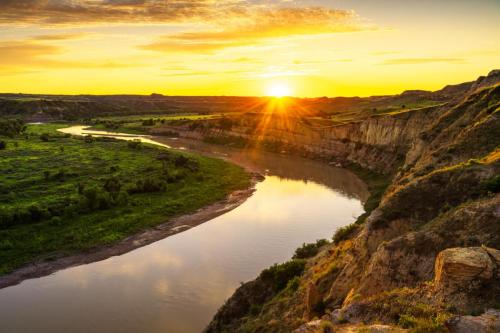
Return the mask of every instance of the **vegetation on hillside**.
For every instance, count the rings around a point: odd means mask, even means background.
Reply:
[[[296,251],[295,258],[308,258],[303,273],[293,279],[293,288],[281,293],[262,292],[265,288],[260,277],[242,285],[218,312],[208,327],[208,332],[290,332],[300,327],[300,331],[308,333],[347,329],[355,330],[374,323],[392,325],[395,330],[406,329],[410,332],[447,332],[449,327],[457,327],[457,320],[463,320],[467,323],[484,321],[492,315],[485,312],[481,318],[467,319],[463,314],[480,315],[487,309],[498,309],[500,285],[496,277],[499,271],[500,225],[498,218],[500,157],[499,144],[500,122],[498,117],[500,98],[499,71],[493,71],[486,79],[482,78],[465,89],[459,89],[462,96],[431,112],[433,117],[418,117],[418,111],[404,116],[417,116],[417,126],[398,128],[404,131],[415,131],[416,135],[409,144],[401,147],[402,157],[388,167],[388,176],[379,176],[353,165],[349,167],[368,183],[372,196],[365,204],[366,214],[355,223],[338,230],[332,243],[324,246],[318,252],[315,244],[305,244]],[[248,302],[260,311],[232,312]],[[439,260],[440,256],[449,250],[462,255]],[[375,143],[362,148],[365,153],[381,148]],[[359,147],[353,145],[344,147],[352,155]],[[378,133],[395,129],[381,125]],[[472,266],[477,270],[466,273]],[[388,147],[398,142],[387,142]]]

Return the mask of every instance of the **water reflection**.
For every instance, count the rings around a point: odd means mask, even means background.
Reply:
[[[267,154],[255,157],[242,152],[239,162],[268,172],[264,181],[258,184],[255,194],[238,208],[197,227],[120,256],[95,263],[67,269],[46,277],[26,281],[19,285],[0,290],[0,320],[3,332],[158,332],[181,333],[200,332],[226,298],[230,296],[239,283],[254,278],[264,267],[289,259],[294,249],[302,243],[330,237],[335,229],[353,221],[363,211],[359,198],[365,195],[359,181],[350,173],[306,160],[294,159],[289,165],[282,156]],[[235,152],[219,151],[229,158]],[[328,175],[328,170],[342,179],[334,179]]]
[[[60,132],[75,135],[91,135],[97,137],[110,137],[128,141],[136,140],[140,140],[141,142],[148,143],[165,147],[170,148],[167,144],[162,143],[154,141],[150,139],[152,137],[146,135],[119,133],[88,129],[90,126],[71,126],[71,127],[59,129]]]

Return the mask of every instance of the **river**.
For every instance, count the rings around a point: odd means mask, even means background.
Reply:
[[[365,184],[349,171],[306,159],[256,151],[231,149],[188,140],[128,135],[118,135],[122,139],[139,139],[151,143],[161,142],[165,147],[195,151],[229,160],[265,175],[265,179],[256,185],[256,192],[241,205],[233,210],[196,227],[119,256],[113,257],[102,261],[61,270],[49,276],[27,280],[18,285],[0,290],[0,332],[150,332],[183,333],[200,332],[208,323],[217,310],[242,282],[252,279],[263,269],[275,263],[288,260],[296,248],[303,243],[331,237],[336,229],[350,223],[363,212],[362,203],[369,196]],[[83,126],[75,126],[61,131],[77,135],[89,133]],[[94,131],[92,135],[117,136],[113,133]]]

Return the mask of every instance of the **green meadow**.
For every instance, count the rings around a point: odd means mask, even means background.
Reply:
[[[36,260],[48,260],[94,248],[115,243],[128,236],[166,221],[170,218],[195,211],[204,206],[222,199],[235,190],[249,186],[249,176],[243,169],[221,160],[183,153],[137,142],[126,142],[108,138],[74,137],[58,132],[58,128],[68,126],[59,124],[30,125],[14,135],[0,132],[0,171],[0,274],[5,274],[21,266]]]

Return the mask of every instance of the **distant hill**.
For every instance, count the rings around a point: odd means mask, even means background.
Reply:
[[[10,117],[22,117],[29,121],[46,120],[75,120],[106,116],[179,113],[198,113],[202,114],[240,112],[260,112],[264,110],[268,97],[201,96],[165,96],[161,94],[153,93],[149,95],[53,95],[0,93],[0,115]],[[476,81],[445,87],[439,91],[433,92],[418,90],[410,90],[398,95],[384,96],[377,96],[362,98],[358,97],[310,98],[291,98],[295,103],[308,110],[310,115],[326,117],[343,112],[345,117],[355,118],[366,115],[371,112],[380,113],[390,112],[404,108],[411,108],[434,105],[447,102],[468,91],[491,81],[493,76],[499,76],[498,71],[494,71],[488,76]]]

